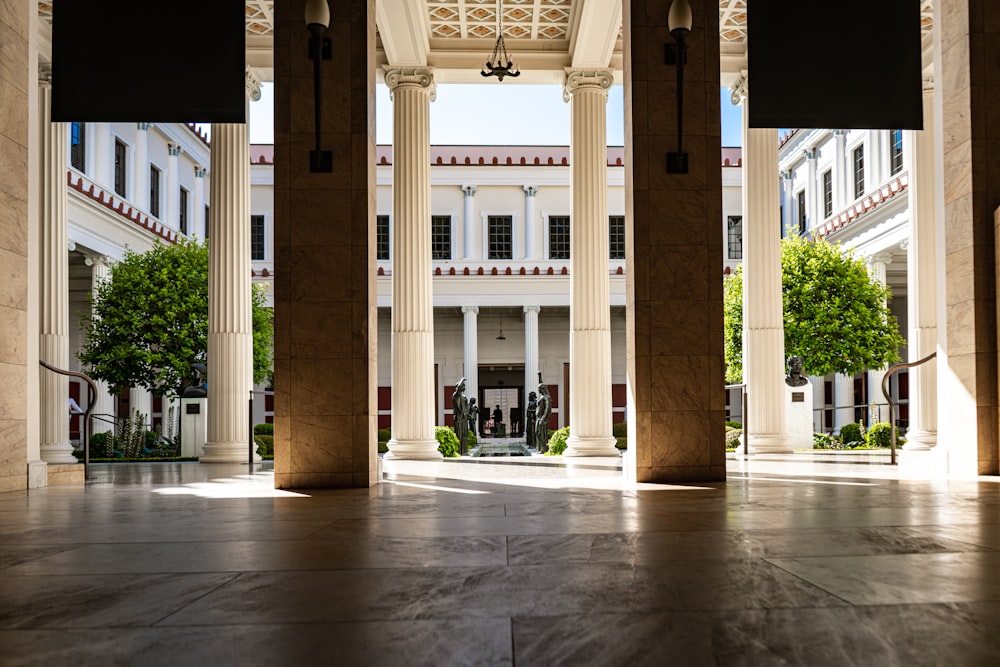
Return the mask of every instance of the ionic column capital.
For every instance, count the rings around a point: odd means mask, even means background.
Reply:
[[[523,312],[527,313],[532,312],[536,314],[540,312],[540,305],[524,305],[523,308]]]
[[[402,68],[385,65],[385,81],[390,93],[390,99],[394,101],[394,94],[396,89],[402,87],[414,88],[424,91],[430,96],[430,100],[434,101],[436,97],[436,86],[432,68]]]
[[[539,189],[538,185],[524,185],[523,189],[527,197],[532,197],[536,195]]]
[[[893,256],[890,254],[877,254],[871,256],[869,260],[871,264],[881,263],[887,265],[893,263]]]
[[[151,123],[142,122],[138,122],[136,125],[138,131],[148,131],[150,127]]]
[[[48,63],[39,63],[38,68],[38,82],[40,87],[50,88],[52,83],[52,66]]]
[[[734,106],[740,106],[746,100],[748,93],[748,80],[745,73],[741,73],[737,79],[728,87],[731,95],[730,100]]]
[[[463,314],[467,314],[470,313],[478,315],[479,311],[479,306],[463,306],[462,309]]]
[[[206,176],[207,170],[204,166],[196,165],[194,167],[194,174],[196,178],[203,178]]]
[[[254,71],[252,67],[246,65],[245,74],[245,84],[247,97],[252,101],[258,101],[261,97],[261,81]]]
[[[167,143],[168,153],[169,157],[175,157],[179,156],[182,151],[182,147],[178,144],[172,143]]]
[[[582,90],[594,90],[603,91],[606,100],[607,91],[614,83],[613,71],[609,69],[579,69],[565,68],[566,74],[563,90],[563,99],[567,103],[574,94]]]
[[[461,188],[466,197],[474,197],[476,193],[477,189],[477,185],[462,185]]]

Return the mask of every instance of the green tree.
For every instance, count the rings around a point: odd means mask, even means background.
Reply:
[[[843,250],[840,246],[821,239],[813,241],[791,235],[781,242],[785,356],[800,355],[803,359],[805,373],[818,376],[834,373],[852,374],[869,368],[879,369],[899,360],[898,348],[904,343],[895,318],[886,304],[890,294],[889,289],[871,276],[863,260]],[[743,281],[742,265],[726,281],[724,293],[724,339],[727,382],[740,382],[742,377]]]
[[[176,244],[158,243],[144,253],[126,252],[122,260],[111,265],[108,278],[97,286],[91,296],[92,314],[82,322],[84,341],[78,356],[89,374],[106,382],[115,393],[130,387],[144,387],[161,396],[176,397],[190,374],[190,363],[206,361],[208,324],[208,248],[206,242],[181,241]],[[261,382],[271,373],[273,328],[271,310],[264,307],[264,298],[259,289],[254,287],[252,300],[254,382]]]

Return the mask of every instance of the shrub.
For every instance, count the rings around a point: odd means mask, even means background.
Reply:
[[[627,438],[627,423],[617,423],[613,425],[613,435],[617,438]]]
[[[471,429],[467,431],[466,447],[467,445],[467,452],[475,447],[476,447],[478,443],[477,438],[475,433]]]
[[[91,435],[89,439],[90,455],[93,458],[110,458],[114,456],[114,440],[110,431],[98,433]]]
[[[274,445],[274,435],[254,435],[254,441],[257,446],[258,452],[261,457],[273,457],[274,453],[273,449]]]
[[[387,445],[387,441],[382,441],[380,440],[377,445],[378,449],[378,453],[384,454],[390,452]]]
[[[391,428],[385,428],[383,429],[378,429],[378,434],[377,438],[379,442],[386,442],[391,439]]]
[[[851,423],[843,426],[840,431],[839,438],[844,447],[850,447],[856,444],[865,443],[865,437],[862,425],[858,423]]]
[[[726,420],[726,425],[727,429],[733,428],[734,429],[738,429],[742,430],[742,423],[730,420]]]
[[[562,455],[567,447],[566,441],[569,435],[570,426],[566,426],[553,432],[548,441],[546,455],[555,456]]]
[[[616,437],[615,447],[620,450],[627,450],[627,444],[628,442],[626,437]]]
[[[725,445],[726,451],[734,451],[741,445],[742,428],[734,428],[727,425],[725,437]]]
[[[823,449],[827,450],[832,449],[841,449],[842,446],[839,440],[831,434],[821,433],[813,433],[813,445],[814,449]]]
[[[878,449],[887,449],[891,448],[891,441],[892,437],[891,433],[892,429],[890,423],[876,423],[870,427],[865,437],[865,442],[869,448]],[[897,436],[897,447],[899,445]]]
[[[451,427],[439,426],[435,426],[435,437],[439,443],[438,450],[445,457],[459,457],[459,443],[458,438],[454,431]]]
[[[254,426],[254,430],[253,431],[254,435],[274,436],[274,427],[273,423],[262,423]]]

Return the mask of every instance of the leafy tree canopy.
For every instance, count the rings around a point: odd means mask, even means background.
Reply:
[[[159,243],[144,253],[127,252],[122,260],[110,266],[109,277],[97,285],[91,297],[92,314],[83,321],[84,343],[78,356],[88,372],[95,378],[105,381],[115,393],[130,387],[144,387],[158,395],[176,397],[190,375],[190,363],[206,363],[208,324],[208,247],[206,242],[181,241],[174,245]],[[262,382],[271,373],[273,328],[271,310],[264,307],[264,297],[258,288],[253,289],[252,300],[254,382]]]
[[[844,251],[840,246],[821,239],[813,241],[792,235],[781,241],[785,356],[798,355],[803,358],[805,374],[820,376],[835,373],[853,374],[867,368],[879,369],[899,360],[898,348],[904,344],[895,317],[888,308],[889,289],[870,274],[863,260]],[[727,383],[742,382],[743,295],[742,264],[726,281],[724,293],[724,334]]]

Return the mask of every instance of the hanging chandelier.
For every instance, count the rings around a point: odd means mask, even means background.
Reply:
[[[500,82],[507,76],[514,78],[520,76],[520,72],[514,64],[508,54],[503,35],[502,11],[501,0],[497,0],[497,39],[491,55],[486,62],[480,74],[484,77],[496,76]]]

